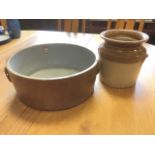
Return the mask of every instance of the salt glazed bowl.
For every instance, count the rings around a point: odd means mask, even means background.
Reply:
[[[64,44],[59,43],[55,44],[43,44],[34,46],[21,50],[11,57],[9,59],[7,63],[5,68],[5,72],[7,77],[13,84],[16,90],[17,95],[22,102],[34,108],[41,110],[60,110],[70,108],[80,104],[90,96],[93,94],[94,88],[94,84],[97,74],[99,70],[99,64],[94,53],[88,49],[84,47],[76,45],[70,44]]]

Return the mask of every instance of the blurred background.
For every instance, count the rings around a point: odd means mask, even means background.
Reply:
[[[65,19],[27,19],[20,19],[18,20],[20,24],[21,30],[42,30],[59,31],[66,31],[66,30],[61,28],[65,21]],[[110,27],[108,28],[116,28],[116,19],[110,19],[110,23],[108,19],[85,19],[85,33],[98,33],[98,34],[102,31],[106,30],[109,25],[107,24],[110,24]],[[146,33],[150,36],[148,43],[153,44],[155,44],[155,19],[144,19],[143,22],[144,22],[141,30],[142,31]],[[78,19],[78,25],[79,23],[78,32],[82,32],[83,20],[84,19]],[[139,25],[139,20],[141,19],[138,19],[134,20],[134,27],[133,29],[137,30]],[[60,23],[61,21],[61,25]]]

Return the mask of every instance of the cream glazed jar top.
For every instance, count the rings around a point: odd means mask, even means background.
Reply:
[[[144,46],[142,44],[148,40],[149,36],[146,34],[138,31],[130,30],[120,30],[114,29],[116,30],[108,30],[103,32],[102,31],[100,35],[104,42],[100,45],[99,49],[100,63],[101,61],[100,78],[101,82],[115,88],[124,88],[129,87],[135,84],[137,78],[141,67],[144,61],[147,56],[146,50]]]

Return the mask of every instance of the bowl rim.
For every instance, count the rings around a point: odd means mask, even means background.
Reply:
[[[6,69],[13,74],[19,77],[31,80],[46,81],[56,80],[60,80],[72,78],[79,76],[91,70],[97,66],[98,65],[98,61],[94,52],[93,52],[89,49],[80,45],[73,44],[69,43],[44,43],[46,44],[42,43],[44,44],[39,44],[30,46],[22,49],[12,55],[8,60],[6,64]],[[94,58],[95,58],[93,63],[87,68],[74,74],[58,77],[45,78],[41,78],[30,76],[24,75],[17,72],[13,70],[10,66],[10,62],[12,58],[20,52],[24,52],[24,50],[34,47],[41,46],[46,46],[48,45],[65,45],[72,46],[84,49],[88,51],[92,54],[93,54]]]

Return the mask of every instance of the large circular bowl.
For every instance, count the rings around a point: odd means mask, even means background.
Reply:
[[[5,68],[5,73],[8,78],[13,84],[16,90],[18,97],[26,104],[32,107],[36,108],[40,110],[55,110],[66,109],[74,106],[79,104],[90,96],[93,92],[95,79],[99,69],[98,62],[93,52],[86,48],[79,46],[71,44],[43,44],[30,47],[22,50],[11,57],[8,61]]]

